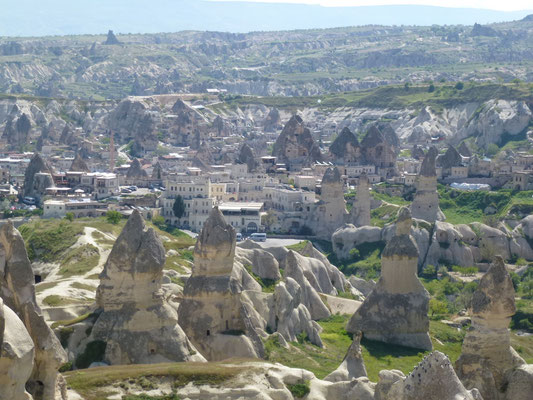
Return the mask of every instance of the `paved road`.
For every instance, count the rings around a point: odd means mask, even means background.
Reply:
[[[271,238],[267,238],[266,242],[257,242],[263,247],[276,247],[287,246],[299,243],[303,240],[299,239],[287,239]]]

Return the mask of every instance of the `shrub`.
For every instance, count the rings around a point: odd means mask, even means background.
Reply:
[[[435,278],[437,275],[437,270],[435,266],[431,265],[428,265],[423,269],[422,274],[424,276],[430,278]]]
[[[460,90],[462,90],[464,87],[464,83],[462,82],[457,82],[455,86],[455,89]]]
[[[435,87],[434,84],[430,84],[428,88],[428,92],[431,93],[435,91]]]
[[[294,384],[288,384],[287,386],[292,395],[296,398],[302,398],[308,394],[310,393],[310,382],[306,380],[305,382]]]
[[[71,212],[67,212],[65,216],[65,219],[71,222],[74,220],[74,214]]]
[[[108,222],[114,225],[118,224],[122,218],[122,215],[117,211],[111,210],[106,213],[106,217],[107,221]]]
[[[448,313],[448,308],[446,303],[437,299],[433,298],[431,298],[429,302],[429,308],[431,317],[437,316],[441,316]]]
[[[161,230],[165,231],[167,228],[167,226],[165,220],[163,216],[157,216],[152,218],[152,222],[155,226]]]

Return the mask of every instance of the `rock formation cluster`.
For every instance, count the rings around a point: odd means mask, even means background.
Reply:
[[[353,333],[362,332],[364,337],[389,343],[427,350],[432,350],[432,345],[428,334],[429,328],[428,310],[430,296],[417,277],[418,249],[414,240],[410,234],[412,221],[410,211],[404,207],[399,211],[395,234],[387,244],[382,254],[382,261],[381,276],[376,286],[350,320],[347,327],[348,331]]]
[[[156,232],[151,228],[147,229],[140,213],[135,209],[116,241],[100,276],[100,284],[97,291],[97,306],[101,312],[92,330],[92,339],[106,341],[105,361],[110,364],[141,364],[176,361],[200,361],[204,360],[189,341],[178,324],[177,312],[165,299],[161,290],[161,282],[165,260],[165,250]]]
[[[301,117],[297,115],[293,115],[284,128],[274,144],[272,155],[278,158],[278,161],[286,164],[290,167],[292,165],[310,165],[315,162],[323,160],[320,149],[313,137],[310,130],[306,127]]]

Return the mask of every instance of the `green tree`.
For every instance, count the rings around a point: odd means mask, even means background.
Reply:
[[[67,212],[65,216],[65,220],[66,219],[71,222],[74,220],[74,214],[71,212]]]
[[[432,93],[433,92],[435,91],[435,85],[432,83],[431,83],[428,88],[428,92]]]
[[[488,157],[492,157],[496,155],[499,151],[499,147],[496,144],[492,143],[488,145],[485,153]]]
[[[460,90],[462,90],[464,87],[464,83],[462,82],[457,82],[455,86],[455,89]]]
[[[173,206],[173,212],[175,216],[175,217],[180,218],[184,215],[185,211],[185,204],[183,199],[181,195],[178,195],[175,200]]]
[[[119,223],[122,218],[122,215],[117,211],[111,210],[106,213],[106,218],[108,222],[115,225]]]
[[[155,226],[162,230],[166,230],[167,226],[165,220],[163,216],[155,216],[157,217],[153,217],[152,222]]]
[[[431,298],[429,302],[429,309],[432,317],[435,315],[442,315],[447,313],[448,312],[448,308],[446,303],[435,298]]]

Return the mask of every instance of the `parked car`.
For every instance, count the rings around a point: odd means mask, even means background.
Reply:
[[[121,193],[128,194],[128,193],[132,193],[132,191],[128,188],[122,188],[121,191]]]
[[[37,203],[35,197],[25,196],[22,201],[24,204],[29,205],[36,205]]]
[[[129,186],[128,189],[133,192],[134,190],[135,192],[138,188],[137,186],[131,185],[133,186]]]
[[[237,233],[236,236],[236,240],[238,241],[242,241],[243,239],[242,233]]]
[[[267,238],[266,233],[253,233],[250,235],[250,239],[254,241],[263,242],[265,242]]]

